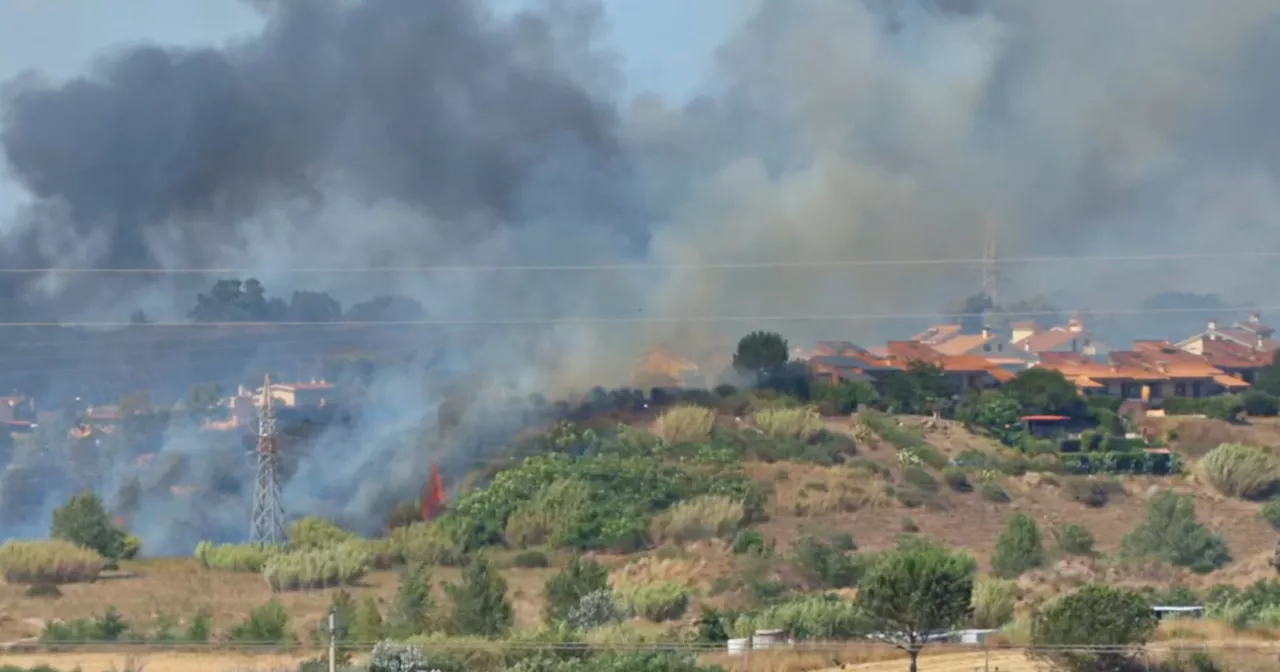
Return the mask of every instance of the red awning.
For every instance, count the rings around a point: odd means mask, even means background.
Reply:
[[[1025,422],[1029,421],[1050,422],[1058,422],[1070,420],[1070,417],[1057,415],[1029,415],[1021,417],[1021,420]]]

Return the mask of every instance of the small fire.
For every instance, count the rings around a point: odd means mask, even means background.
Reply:
[[[421,514],[423,520],[432,520],[442,513],[447,500],[442,476],[438,464],[433,464],[430,482],[427,485],[423,500]]]

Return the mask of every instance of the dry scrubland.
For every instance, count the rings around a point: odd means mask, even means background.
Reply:
[[[1014,475],[994,471],[946,469],[945,461],[976,450],[995,456],[1012,454],[991,440],[967,432],[956,423],[915,418],[888,419],[922,440],[921,458],[904,459],[898,447],[854,418],[821,419],[811,413],[776,416],[765,410],[745,419],[763,435],[783,439],[809,436],[818,431],[857,439],[856,457],[847,455],[834,464],[753,454],[745,465],[745,475],[768,488],[764,521],[753,525],[767,544],[784,550],[809,535],[825,538],[852,537],[859,552],[891,549],[908,533],[973,553],[984,573],[991,570],[996,541],[1015,513],[1030,515],[1045,533],[1045,547],[1053,547],[1050,531],[1071,523],[1087,528],[1095,540],[1096,556],[1052,556],[1046,566],[1023,573],[1015,582],[1020,615],[1031,601],[1068,592],[1093,580],[1113,585],[1205,588],[1220,584],[1244,586],[1276,575],[1270,564],[1276,534],[1260,515],[1264,504],[1247,500],[1221,479],[1231,477],[1193,463],[1225,442],[1259,447],[1280,446],[1280,423],[1258,419],[1248,426],[1185,418],[1145,419],[1144,430],[1166,438],[1174,450],[1189,457],[1187,475],[1172,477],[1085,478],[1041,473]],[[111,604],[131,625],[145,629],[166,620],[186,624],[200,611],[211,616],[214,632],[223,632],[272,597],[279,600],[290,615],[290,625],[304,644],[323,618],[337,588],[271,592],[261,572],[231,572],[205,568],[195,558],[161,558],[125,562],[91,582],[64,584],[59,598],[26,597],[23,577],[0,587],[0,639],[10,643],[39,636],[48,621],[90,618]],[[687,628],[700,607],[744,608],[752,599],[744,578],[752,570],[732,547],[731,534],[744,513],[730,499],[709,495],[656,516],[650,533],[657,547],[634,553],[591,553],[609,569],[612,589],[628,595],[654,586],[686,588],[691,603],[676,619],[657,624],[638,617],[626,626],[641,637],[658,638]],[[1193,496],[1199,521],[1225,538],[1234,560],[1220,570],[1199,574],[1156,561],[1107,560],[1146,513],[1151,497],[1162,489]],[[551,567],[520,567],[519,548],[490,553],[508,585],[516,630],[532,631],[542,626],[546,581],[575,555],[570,551],[547,552]],[[819,670],[838,662],[857,670],[902,669],[896,652],[848,646],[836,653],[753,655],[751,670]],[[147,671],[188,670],[281,669],[297,659],[287,656],[165,652],[142,656]],[[679,411],[642,427],[671,445],[696,441],[718,427],[735,427],[735,418]],[[1272,639],[1266,627],[1232,628],[1212,623],[1174,624],[1161,628],[1161,639],[1209,645],[1225,641]],[[0,664],[31,665],[41,661],[65,668],[124,669],[123,653],[23,653],[16,648],[0,657]],[[375,569],[342,586],[358,603],[371,595],[384,610],[398,591],[399,572]],[[985,655],[933,647],[920,668],[927,671],[972,670]],[[1016,650],[991,651],[990,662],[1004,672],[1038,669]],[[518,524],[528,546],[546,540],[550,522],[530,516]],[[437,601],[448,603],[439,583],[460,581],[457,567],[432,569]],[[714,655],[707,660],[741,670],[742,661]]]

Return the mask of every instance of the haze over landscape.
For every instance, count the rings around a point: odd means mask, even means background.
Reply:
[[[744,333],[763,328],[804,349],[818,341],[879,345],[945,321],[1006,331],[1020,316],[1063,325],[1071,314],[1118,350],[1133,338],[1179,342],[1207,325],[1280,314],[1280,135],[1273,126],[1280,99],[1280,4],[1270,0],[1078,0],[203,0],[197,8],[151,0],[122,4],[23,1],[0,4],[0,392],[31,412],[118,406],[119,428],[64,441],[88,422],[38,423],[21,442],[0,442],[0,532],[7,538],[45,538],[51,512],[78,491],[95,490],[151,555],[190,555],[199,541],[244,542],[253,492],[252,423],[225,423],[236,386],[325,378],[337,388],[318,408],[281,417],[290,454],[282,499],[291,516],[323,516],[370,537],[384,532],[389,511],[419,496],[432,464],[442,465],[457,496],[469,471],[578,409],[589,389],[631,386],[637,360],[657,347],[718,363],[701,381],[753,388],[785,369],[748,366],[728,358]],[[1095,381],[1102,365],[1057,362],[1070,388],[1150,402],[1151,389]],[[1016,376],[995,366],[950,395],[989,393]],[[983,305],[982,257],[999,256],[998,305]],[[1257,383],[1237,370],[1217,370],[1205,379],[1235,394]],[[661,394],[611,409],[653,423]],[[959,415],[960,401],[947,408],[887,406],[886,413]],[[891,354],[860,361],[855,378],[871,374],[867,361],[918,374]],[[820,405],[819,384],[842,385],[837,373],[791,395]],[[751,405],[717,412],[741,425]],[[1049,364],[1027,355],[1016,373]],[[894,386],[874,380],[886,400]]]

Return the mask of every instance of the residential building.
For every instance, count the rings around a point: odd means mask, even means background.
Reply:
[[[1035,360],[1034,355],[1016,347],[1010,338],[987,327],[977,334],[961,334],[955,335],[931,347],[944,355],[953,356],[971,356],[980,357],[1008,370],[1016,372],[1031,366]]]
[[[1050,352],[1041,354],[1039,366],[1060,371],[1085,394],[1105,394],[1158,406],[1165,399],[1172,397],[1202,397],[1248,389],[1249,383],[1213,366],[1205,358],[1180,350],[1172,344],[1160,341],[1136,341],[1132,351],[1110,351],[1107,364],[1083,354]]]
[[[1230,375],[1235,376],[1252,385],[1256,383],[1260,370],[1273,362],[1276,355],[1276,351],[1268,351],[1243,345],[1233,340],[1217,338],[1204,338],[1190,343],[1184,342],[1183,351],[1202,356],[1212,365]]]
[[[934,347],[942,344],[952,339],[963,335],[961,326],[953,324],[946,324],[942,325],[935,325],[920,333],[912,337],[910,340]]]
[[[324,406],[334,395],[335,385],[318,379],[305,383],[271,383],[269,393],[272,401],[288,407],[305,406]],[[263,402],[263,387],[255,390],[255,406],[261,406]]]
[[[1041,326],[1033,319],[1028,321],[1015,321],[1010,324],[1011,336],[1010,338],[1011,342],[1016,344],[1030,336],[1042,330]]]
[[[896,365],[905,369],[915,361],[937,366],[963,390],[980,390],[995,387],[1014,378],[1015,374],[984,358],[970,355],[945,355],[929,345],[916,341],[890,341],[887,345],[888,356],[887,363]]]
[[[1065,353],[1078,354],[1103,360],[1111,348],[1086,329],[1081,319],[1073,316],[1067,325],[1028,333],[1027,323],[1022,323],[1025,327],[1011,340],[1025,352],[1040,355],[1046,353]]]
[[[1206,330],[1177,343],[1177,347],[1200,355],[1205,342],[1218,341],[1226,341],[1259,351],[1273,353],[1280,349],[1280,341],[1275,338],[1275,330],[1261,322],[1261,315],[1255,311],[1248,319],[1229,328],[1220,328],[1218,320],[1209,320]]]
[[[812,350],[800,350],[801,359],[806,362],[813,377],[817,381],[832,384],[851,381],[867,381],[879,388],[894,372],[900,372],[904,369],[849,342],[826,341],[817,343]]]

